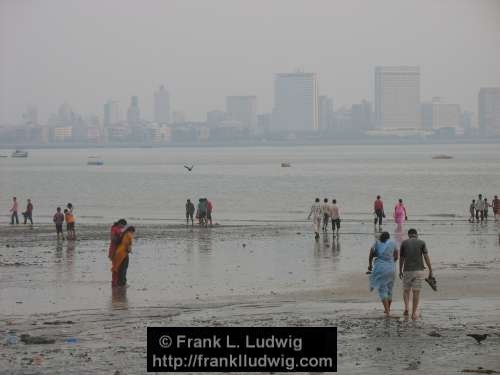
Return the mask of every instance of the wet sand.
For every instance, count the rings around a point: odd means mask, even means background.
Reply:
[[[339,373],[401,373],[409,370],[434,374],[450,374],[480,367],[500,371],[499,351],[500,347],[500,247],[498,241],[498,228],[493,222],[483,225],[454,222],[427,221],[415,224],[429,248],[438,282],[438,293],[425,286],[419,322],[407,322],[402,319],[401,282],[396,280],[394,302],[394,319],[384,319],[376,293],[368,293],[366,271],[368,250],[374,238],[373,227],[366,223],[345,223],[338,239],[329,234],[316,242],[311,236],[309,223],[296,223],[243,226],[222,225],[211,228],[187,228],[181,225],[137,224],[137,241],[130,259],[129,278],[130,287],[123,291],[112,291],[109,282],[109,264],[107,260],[108,228],[100,225],[82,225],[77,227],[78,241],[56,241],[51,225],[0,227],[0,302],[0,332],[14,331],[18,337],[25,333],[55,339],[54,344],[4,345],[3,337],[0,355],[0,374],[116,373],[127,374],[146,373],[146,326],[236,325],[267,326],[333,325],[339,327],[338,362]],[[479,346],[467,333],[489,333],[487,340]],[[65,343],[71,337],[77,338],[77,343]]]

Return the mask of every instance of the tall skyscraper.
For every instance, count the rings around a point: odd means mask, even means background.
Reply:
[[[333,127],[334,117],[334,112],[333,99],[327,96],[319,96],[319,108],[318,117],[319,129],[324,130],[329,129]]]
[[[316,73],[308,73],[298,72],[296,73],[281,73],[275,75],[275,90],[273,120],[273,131],[314,131],[318,130],[318,87]]]
[[[375,68],[375,120],[378,128],[391,129],[416,129],[421,128],[420,113],[420,68],[417,66],[396,66],[392,67],[384,66],[379,66]]]
[[[489,88],[481,88],[479,92],[478,101],[478,116],[479,128],[484,132],[488,134],[495,134],[500,135],[500,87],[491,87]]]
[[[108,126],[116,124],[120,121],[119,104],[117,101],[114,101],[110,99],[104,104],[104,109],[103,124],[104,126]]]
[[[161,85],[158,91],[155,92],[154,97],[154,118],[155,122],[162,124],[170,123],[170,97],[169,92],[165,89],[163,85]]]
[[[256,96],[227,96],[226,99],[226,105],[227,119],[240,122],[242,126],[248,129],[252,132],[256,130],[257,122],[257,100]]]
[[[131,99],[131,103],[129,106],[127,113],[127,122],[131,125],[138,125],[140,122],[140,112],[138,98],[137,96],[132,96]]]

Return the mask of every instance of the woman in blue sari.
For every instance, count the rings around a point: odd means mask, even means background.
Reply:
[[[384,308],[384,312],[387,317],[390,315],[390,311],[392,300],[392,293],[395,276],[395,263],[398,258],[398,250],[395,242],[391,240],[388,232],[382,232],[379,238],[370,250],[368,271],[372,271],[369,278],[370,290],[377,289]],[[373,258],[375,260],[373,268],[372,266]]]

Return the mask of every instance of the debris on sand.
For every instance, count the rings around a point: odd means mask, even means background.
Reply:
[[[48,325],[59,325],[70,324],[74,324],[74,322],[70,320],[66,321],[50,321],[44,322],[41,324]]]
[[[435,337],[441,337],[443,336],[436,331],[431,331],[433,332],[428,333],[428,336]]]
[[[48,338],[43,336],[32,336],[28,334],[21,334],[20,339],[23,343],[27,345],[34,344],[51,344],[55,343],[55,339]]]
[[[461,371],[464,373],[474,373],[487,374],[491,374],[500,373],[500,372],[494,370],[484,369],[481,367],[476,368],[478,369],[465,369]]]

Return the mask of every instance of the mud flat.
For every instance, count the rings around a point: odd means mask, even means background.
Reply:
[[[420,321],[405,321],[402,317],[401,282],[395,284],[394,319],[384,319],[375,293],[368,293],[365,273],[368,249],[374,238],[371,225],[361,223],[346,223],[338,239],[327,233],[317,242],[311,237],[309,224],[242,226],[223,225],[206,229],[151,224],[137,226],[137,239],[130,262],[128,290],[111,290],[107,257],[107,227],[87,225],[77,227],[78,241],[55,241],[52,226],[18,227],[0,226],[0,334],[0,374],[139,374],[146,373],[146,326],[271,326],[332,325],[338,327],[338,373],[404,373],[408,371],[433,374],[459,373],[464,370],[500,370],[500,297],[498,290],[500,279],[500,248],[498,242],[498,227],[492,223],[477,225],[427,222],[416,225],[428,245],[438,281],[438,293],[424,288]],[[479,346],[467,333],[489,333],[488,338]],[[8,332],[18,338],[17,343],[7,345]]]

